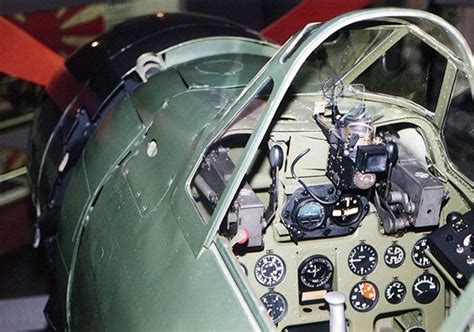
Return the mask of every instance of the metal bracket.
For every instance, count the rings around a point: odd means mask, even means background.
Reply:
[[[155,74],[166,69],[165,60],[161,54],[149,53],[143,53],[137,60],[135,69],[137,73],[143,82],[146,83],[148,78],[154,74]]]

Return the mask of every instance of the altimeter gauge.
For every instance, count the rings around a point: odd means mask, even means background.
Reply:
[[[270,288],[275,286],[280,283],[283,279],[285,275],[286,271],[286,267],[284,262],[282,258],[275,254],[268,254],[258,259],[256,263],[254,270],[255,277],[258,282],[262,285]]]
[[[365,243],[361,243],[355,247],[350,251],[348,259],[348,263],[350,270],[354,273],[358,275],[365,275],[369,274],[374,271],[378,261],[378,255],[374,247]]]

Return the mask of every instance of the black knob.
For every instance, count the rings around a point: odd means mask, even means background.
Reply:
[[[446,222],[448,223],[452,223],[456,221],[456,220],[462,216],[461,213],[455,211],[450,213],[449,213],[446,218]]]
[[[396,143],[392,142],[388,142],[386,145],[387,155],[387,161],[388,163],[393,165],[394,164],[398,161],[398,147]]]
[[[276,168],[278,170],[282,167],[284,159],[283,153],[283,149],[279,145],[275,145],[270,149],[269,154],[269,162],[272,169]]]

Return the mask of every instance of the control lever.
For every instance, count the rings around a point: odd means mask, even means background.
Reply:
[[[346,323],[344,309],[345,298],[344,294],[336,291],[333,291],[326,294],[324,298],[329,305],[330,315],[330,332],[346,332]]]
[[[283,165],[284,159],[284,155],[283,150],[280,145],[276,144],[272,146],[269,152],[269,162],[271,169],[271,173],[272,183],[269,191],[270,197],[269,201],[269,205],[265,212],[264,217],[266,222],[266,226],[268,226],[275,213],[277,206],[278,202],[277,181],[278,172]]]
[[[385,200],[387,200],[391,189],[391,180],[393,168],[397,162],[399,157],[398,148],[397,144],[393,142],[388,142],[386,145],[387,154],[388,170],[386,187],[384,197],[385,195]]]
[[[350,136],[349,141],[347,144],[347,148],[348,150],[352,150],[355,146],[359,140],[360,138],[360,136],[356,133],[355,133]]]

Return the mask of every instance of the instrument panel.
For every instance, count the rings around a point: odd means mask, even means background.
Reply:
[[[278,328],[297,326],[308,323],[328,321],[330,312],[322,297],[329,291],[337,290],[346,296],[346,317],[351,331],[362,331],[373,330],[377,324],[383,324],[383,320],[393,318],[403,312],[414,312],[421,318],[420,325],[427,330],[434,330],[443,322],[443,315],[427,315],[434,312],[444,312],[444,302],[445,290],[440,277],[430,263],[418,266],[418,262],[430,259],[421,259],[421,249],[426,238],[422,233],[407,233],[399,238],[382,234],[379,225],[379,220],[375,211],[369,211],[353,234],[341,237],[296,242],[279,242],[271,230],[264,235],[265,250],[246,254],[238,257],[239,262],[245,265],[249,271],[254,270],[254,274],[249,273],[249,280],[257,294],[261,299]],[[411,258],[406,258],[406,253],[410,253]]]
[[[308,124],[316,119],[318,130],[305,129],[303,134],[286,131],[296,125],[288,123],[272,131],[268,146],[268,159],[263,158],[251,169],[258,173],[249,176],[244,186],[256,190],[251,204],[239,196],[226,222],[220,230],[222,236],[238,241],[238,234],[252,234],[243,250],[235,249],[236,259],[245,267],[250,284],[279,329],[297,331],[312,327],[307,324],[326,323],[329,319],[329,307],[324,298],[328,292],[337,291],[345,296],[344,316],[350,331],[380,331],[404,321],[402,331],[420,327],[429,331],[436,330],[444,320],[447,292],[442,279],[425,253],[429,248],[428,236],[439,226],[439,214],[448,188],[425,168],[424,164],[411,156],[403,144],[398,144],[396,132],[375,127],[369,113],[360,105],[341,115],[333,107],[331,119],[323,113],[313,114],[307,120]],[[244,222],[234,215],[249,217]],[[298,97],[298,102],[303,105],[306,99]],[[255,213],[255,206],[262,207]],[[310,104],[303,112],[312,108]],[[250,241],[256,237],[261,241]]]

